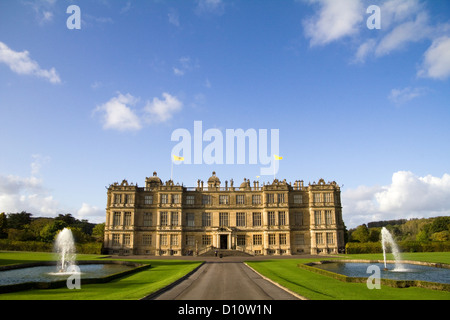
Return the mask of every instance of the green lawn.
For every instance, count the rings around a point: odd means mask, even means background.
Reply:
[[[380,290],[369,290],[365,283],[347,283],[337,280],[305,270],[298,268],[298,264],[329,259],[324,257],[317,259],[272,260],[246,262],[246,263],[260,273],[287,288],[309,299],[318,300],[429,300],[450,300],[450,292],[446,292],[413,287],[407,288],[394,288],[382,286]],[[449,263],[450,259],[450,253],[409,253],[403,255],[403,259],[433,262]],[[382,255],[371,254],[359,255],[345,255],[339,256],[339,258],[350,259],[382,259]]]
[[[141,263],[147,263],[151,264],[152,268],[103,284],[96,284],[82,285],[80,290],[70,290],[65,288],[46,290],[31,290],[4,294],[0,294],[0,300],[109,300],[137,300],[164,287],[180,278],[194,269],[202,263],[195,261],[167,260],[135,260],[121,259]],[[0,265],[23,263],[52,260],[55,257],[49,253],[0,252]],[[92,255],[80,255],[76,258],[80,260],[93,260],[103,257]]]

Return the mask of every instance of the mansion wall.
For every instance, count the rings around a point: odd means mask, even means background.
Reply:
[[[198,255],[215,248],[239,250],[256,255],[279,255],[337,253],[344,248],[344,228],[339,186],[334,182],[327,183],[322,179],[305,187],[302,180],[292,184],[285,181],[274,180],[272,184],[261,184],[246,179],[236,188],[232,179],[223,186],[214,172],[205,186],[202,180],[197,181],[197,187],[187,187],[168,181],[163,183],[154,172],[153,177],[146,178],[145,187],[139,187],[126,181],[110,185],[107,194],[106,220],[104,246],[108,254],[163,255]]]

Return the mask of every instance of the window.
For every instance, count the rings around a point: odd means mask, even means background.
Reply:
[[[202,245],[205,246],[210,246],[211,244],[211,236],[209,235],[202,235]]]
[[[316,233],[316,244],[323,244],[323,237],[322,233]]]
[[[179,224],[179,216],[178,212],[172,212],[171,215],[171,225],[174,226],[178,226]]]
[[[261,213],[259,212],[255,212],[252,214],[253,218],[253,224],[254,228],[256,226],[260,226],[262,225],[261,220]]]
[[[239,227],[245,227],[246,225],[246,213],[244,212],[240,212],[236,213],[236,226]]]
[[[132,217],[131,212],[125,212],[124,219],[124,225],[127,226],[131,226],[131,219]]]
[[[120,245],[120,234],[113,234],[112,240],[113,246],[117,246]]]
[[[153,204],[153,195],[146,195],[148,196],[144,196],[144,203],[145,205],[149,205]]]
[[[261,204],[261,195],[252,195],[252,204],[257,205],[257,204]]]
[[[190,227],[194,227],[195,225],[195,217],[194,213],[187,213],[186,218],[187,222],[187,226]]]
[[[332,194],[330,193],[325,193],[324,196],[324,202],[328,202],[326,203],[332,202]]]
[[[181,202],[180,198],[181,198],[179,194],[173,194],[172,197],[172,203],[175,204],[179,204]]]
[[[254,235],[253,236],[253,245],[262,245],[262,235],[258,234]]]
[[[205,205],[210,205],[211,203],[211,196],[209,195],[203,195],[202,200],[202,204]]]
[[[276,224],[275,213],[274,211],[270,211],[269,213],[268,211],[268,225],[271,226],[275,226]]]
[[[187,195],[189,196],[186,196],[186,204],[189,205],[194,205],[195,203],[195,196],[191,195]]]
[[[129,234],[125,234],[123,238],[124,242],[124,245],[130,245],[131,243],[131,236]]]
[[[328,233],[326,234],[327,240],[327,244],[334,244],[334,238],[333,233]]]
[[[168,194],[161,194],[161,203],[164,204],[168,204]]]
[[[202,226],[205,227],[210,227],[211,225],[211,213],[209,212],[204,212],[202,215]]]
[[[129,204],[133,203],[133,198],[131,194],[126,194],[125,197],[125,204]]]
[[[323,223],[322,222],[321,211],[314,211],[315,225],[319,225]]]
[[[147,213],[149,212],[145,213],[144,212],[143,225],[144,227],[148,227],[153,225],[153,217],[152,213]]]
[[[237,245],[240,246],[245,246],[246,244],[246,236],[244,235],[237,235]]]
[[[295,246],[296,245],[304,245],[305,243],[305,241],[304,234],[295,234],[294,239]]]
[[[161,212],[160,215],[160,226],[167,226],[168,224],[168,212]]]
[[[236,195],[236,204],[245,204],[245,195]]]
[[[286,245],[287,243],[287,239],[286,234],[279,234],[279,244],[282,245]]]
[[[269,245],[275,245],[276,243],[276,235],[274,234],[269,234]]]
[[[301,225],[299,226],[303,225],[303,216],[302,212],[295,212],[294,215],[294,224],[297,225]]]
[[[318,203],[321,202],[321,197],[320,193],[314,193],[313,200],[314,198],[314,203]]]
[[[330,210],[326,210],[325,213],[325,223],[328,225],[333,224],[332,213],[332,211]]]
[[[220,195],[219,198],[219,204],[229,204],[229,196],[227,195]]]
[[[116,204],[120,204],[121,202],[121,195],[119,194],[115,194],[114,197],[114,203]]]
[[[119,212],[114,212],[113,219],[113,226],[119,226],[121,223],[121,213]]]
[[[220,212],[219,215],[219,226],[224,227],[229,225],[228,220],[228,212]]]
[[[274,194],[267,194],[268,203],[274,203]]]
[[[279,212],[279,225],[286,225],[286,214],[283,210],[283,212]]]
[[[278,194],[278,203],[284,203],[285,201],[285,194]]]
[[[195,236],[191,235],[187,235],[186,238],[186,245],[189,246],[194,246],[195,244]]]
[[[160,245],[163,246],[167,246],[168,244],[168,238],[166,234],[162,234],[164,235],[160,235]]]
[[[171,245],[174,246],[178,246],[178,239],[179,239],[178,235],[171,235],[170,237],[171,241]]]
[[[294,204],[302,204],[303,202],[303,198],[302,194],[295,194],[293,197]]]
[[[152,244],[152,238],[150,234],[144,234],[142,237],[142,243],[143,245],[147,245],[147,246]]]

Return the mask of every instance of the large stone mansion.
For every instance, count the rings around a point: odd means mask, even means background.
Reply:
[[[293,184],[275,179],[272,184],[260,184],[256,180],[252,184],[246,179],[237,188],[232,180],[223,185],[214,171],[205,186],[203,181],[198,180],[197,187],[187,187],[168,181],[163,183],[155,172],[152,177],[146,178],[145,188],[126,182],[110,184],[107,194],[106,220],[104,246],[107,253],[130,255],[197,255],[214,249],[227,249],[238,250],[254,255],[281,255],[337,253],[344,249],[344,227],[340,195],[340,187],[334,182],[325,183],[323,179],[305,186],[303,181],[297,181]]]

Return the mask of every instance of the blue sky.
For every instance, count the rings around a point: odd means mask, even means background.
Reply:
[[[143,185],[146,177],[156,171],[163,181],[171,179],[171,150],[177,143],[170,140],[175,129],[183,128],[194,134],[194,121],[202,121],[203,130],[217,129],[224,133],[228,129],[278,129],[281,160],[277,178],[313,182],[322,178],[342,184],[343,216],[348,228],[375,220],[450,215],[450,104],[450,3],[445,0],[422,1],[416,0],[296,0],[194,0],[190,1],[64,0],[2,0],[0,8],[0,212],[18,212],[26,210],[36,216],[51,216],[69,212],[79,218],[103,222],[107,185],[123,179]],[[260,173],[261,164],[251,164],[175,165],[174,181],[195,187],[197,179],[207,180],[214,170],[223,181],[232,179],[240,183],[245,177],[254,180]],[[71,4],[81,9],[81,29],[68,30],[66,22],[72,14],[65,12]],[[380,7],[381,29],[369,29],[366,22],[372,14],[365,11],[371,4]],[[274,176],[261,176],[260,181],[271,181]]]

